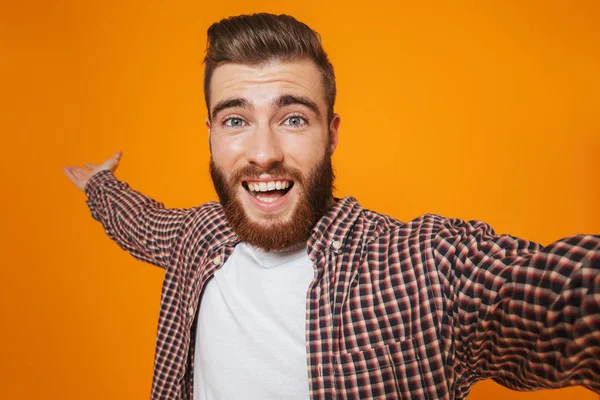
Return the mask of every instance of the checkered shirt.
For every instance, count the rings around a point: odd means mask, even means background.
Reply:
[[[497,235],[489,225],[479,221],[466,221],[427,214],[406,223],[362,208],[353,197],[345,197],[336,203],[313,228],[306,250],[316,272],[306,295],[306,363],[311,399],[465,399],[474,383],[488,377],[511,389],[526,390],[580,385],[600,393],[600,236],[575,235],[544,246],[508,235]],[[192,209],[170,209],[130,188],[107,170],[94,175],[85,188],[91,213],[113,240],[137,259],[166,269],[162,291],[151,399],[192,399],[194,342],[197,311],[204,286],[232,253],[239,240],[227,223],[221,205],[213,201]]]

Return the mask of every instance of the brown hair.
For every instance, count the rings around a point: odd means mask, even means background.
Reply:
[[[323,79],[327,108],[328,123],[332,121],[336,92],[335,76],[333,68],[322,46],[320,35],[305,24],[288,15],[276,15],[264,13],[234,16],[222,20],[210,26],[207,32],[208,39],[205,58],[204,91],[206,105],[210,108],[210,81],[216,67],[224,63],[237,63],[249,65],[258,65],[272,60],[289,61],[307,58],[313,60],[321,72]]]

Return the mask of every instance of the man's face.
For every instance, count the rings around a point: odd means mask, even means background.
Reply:
[[[228,221],[241,240],[268,251],[281,250],[307,240],[312,227],[331,205],[333,181],[331,158],[337,144],[339,115],[327,124],[327,110],[321,74],[314,63],[308,59],[290,62],[274,61],[256,66],[237,64],[224,64],[215,69],[210,85],[209,143],[211,150],[211,175]]]

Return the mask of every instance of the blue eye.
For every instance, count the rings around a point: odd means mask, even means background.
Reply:
[[[230,127],[240,127],[245,125],[245,121],[242,119],[238,117],[229,117],[231,118],[227,118],[224,122],[224,125]]]
[[[306,119],[300,116],[292,116],[288,118],[287,117],[285,125],[288,125],[294,127],[300,127],[304,125],[307,122]]]

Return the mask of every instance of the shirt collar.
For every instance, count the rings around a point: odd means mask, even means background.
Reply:
[[[360,214],[362,210],[362,208],[356,199],[352,196],[348,196],[343,198],[334,198],[335,203],[330,209],[317,223],[313,229],[308,242],[308,248],[315,252],[329,248],[336,252],[341,250],[344,246],[346,238]]]

